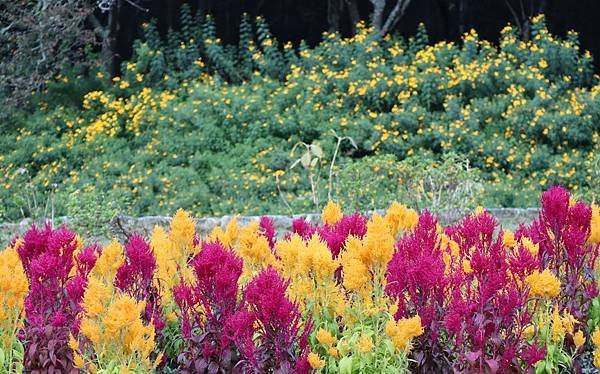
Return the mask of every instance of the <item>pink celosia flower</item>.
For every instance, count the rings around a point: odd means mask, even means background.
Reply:
[[[292,232],[297,234],[304,239],[308,239],[313,236],[316,231],[316,227],[308,222],[302,218],[297,218],[292,221]]]
[[[148,242],[138,235],[133,235],[129,239],[125,246],[125,261],[117,270],[115,278],[115,286],[122,291],[127,293],[139,301],[145,300],[146,304],[143,316],[144,321],[153,323],[156,331],[160,333],[164,327],[165,323],[160,306],[160,299],[159,292],[154,282],[154,278],[156,270],[156,259]]]
[[[257,339],[254,357],[249,358],[249,362],[256,362],[260,366],[256,367],[249,366],[245,369],[254,372],[262,372],[266,370],[283,371],[290,371],[295,367],[297,362],[306,359],[309,352],[308,343],[308,336],[313,324],[309,321],[305,323],[302,329],[301,322],[301,314],[297,305],[291,302],[286,296],[287,287],[289,282],[282,279],[274,268],[268,267],[256,276],[246,287],[243,300],[247,303],[248,309],[253,317],[258,323]],[[304,367],[300,365],[299,369]]]
[[[219,242],[203,243],[202,250],[190,261],[196,277],[194,284],[185,284],[183,281],[173,289],[174,298],[180,309],[180,326],[185,343],[184,350],[179,356],[178,361],[180,370],[191,372],[201,371],[209,365],[223,372],[240,372],[235,369],[240,359],[240,354],[253,355],[252,341],[254,317],[245,310],[238,297],[238,281],[242,271],[242,260]],[[197,313],[201,308],[203,313]]]
[[[191,265],[195,272],[197,280],[197,290],[200,302],[204,304],[216,303],[223,312],[231,309],[237,302],[238,280],[242,272],[242,260],[230,251],[225,249],[219,242],[214,243],[205,243],[202,248],[202,251],[192,260]]]
[[[318,233],[322,240],[326,242],[335,259],[343,249],[347,239],[351,235],[361,238],[366,234],[367,227],[367,219],[363,216],[357,213],[349,216],[343,216],[336,224],[330,225],[324,225],[316,228],[316,232]]]
[[[268,217],[267,216],[263,216],[260,220],[259,226],[262,234],[267,238],[270,247],[272,251],[273,250],[275,242],[276,232],[275,230],[273,221]]]
[[[587,205],[580,202],[574,202],[567,190],[559,186],[554,186],[542,194],[539,218],[528,226],[521,226],[515,235],[518,239],[527,237],[539,247],[538,259],[540,264],[540,269],[549,269],[560,277],[562,290],[558,305],[561,310],[566,308],[577,320],[586,320],[590,301],[597,295],[597,291],[594,278],[587,275],[594,273],[594,267],[600,247],[587,243],[591,228],[591,208]]]
[[[544,359],[546,352],[546,347],[538,347],[535,343],[523,349],[523,358],[529,367],[533,367],[536,363]]]
[[[81,310],[80,304],[87,281],[89,270],[96,260],[97,251],[95,246],[83,249],[74,262],[74,254],[78,245],[75,234],[64,227],[54,230],[48,225],[41,229],[34,226],[24,235],[22,244],[18,246],[17,250],[29,282],[29,292],[25,301],[25,323],[19,337],[25,345],[24,367],[27,372],[46,372],[51,369],[62,372],[73,372],[72,352],[67,343],[69,335],[77,333],[79,322],[78,315]],[[75,274],[71,276],[72,269],[75,269]]]

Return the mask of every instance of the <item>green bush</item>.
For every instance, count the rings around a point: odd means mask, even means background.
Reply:
[[[381,38],[361,24],[355,37],[347,39],[328,33],[316,48],[281,46],[271,37],[263,20],[242,22],[239,46],[224,46],[217,38],[210,17],[195,28],[188,18],[181,31],[162,41],[151,24],[146,27],[146,37],[136,43],[135,57],[123,64],[123,75],[111,82],[99,74],[86,84],[93,88],[76,104],[53,96],[61,82],[37,100],[37,110],[14,116],[9,130],[0,140],[1,199],[7,219],[17,219],[21,213],[16,197],[23,188],[18,171],[27,169],[33,184],[47,191],[56,183],[58,197],[68,189],[93,185],[98,193],[122,197],[131,203],[132,214],[164,214],[182,206],[197,215],[250,214],[315,211],[311,183],[304,168],[289,169],[297,156],[289,154],[296,143],[318,144],[324,153],[315,166],[321,192],[327,189],[329,168],[337,143],[331,132],[354,139],[357,148],[346,142],[340,145],[335,171],[343,167],[349,173],[366,156],[364,168],[387,158],[412,169],[418,179],[418,166],[428,170],[445,170],[431,165],[456,165],[455,172],[484,187],[483,194],[474,194],[488,206],[533,206],[539,191],[556,182],[583,196],[598,196],[597,155],[600,150],[600,86],[589,53],[581,51],[574,32],[561,39],[548,33],[543,18],[534,19],[531,41],[520,41],[514,28],[504,28],[498,46],[479,39],[475,32],[466,33],[461,43],[428,44],[423,28],[409,41],[398,37]],[[439,208],[472,202],[448,195],[436,203],[425,186],[418,197],[398,194],[395,179],[373,190],[423,204],[438,204]],[[376,192],[358,191],[349,203],[362,210],[380,203]],[[337,187],[349,191],[371,181],[346,180]],[[56,202],[61,214],[65,212],[65,199]],[[78,84],[82,79],[71,78],[61,85]],[[450,162],[442,156],[451,153],[457,158]],[[465,172],[466,160],[472,171]]]
[[[391,201],[397,200],[419,210],[426,208],[436,213],[441,210],[460,207],[466,209],[473,208],[484,203],[482,198],[483,186],[480,182],[479,171],[470,167],[468,160],[460,158],[454,154],[447,154],[439,161],[430,156],[418,157],[412,156],[398,162],[393,155],[366,157],[350,163],[341,169],[337,184],[336,195],[343,206],[355,211],[370,209],[380,209]]]

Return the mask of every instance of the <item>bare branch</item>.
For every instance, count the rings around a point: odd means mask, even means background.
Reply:
[[[128,3],[137,9],[143,12],[147,12],[150,10],[146,8],[144,8],[135,2],[136,1],[130,0],[124,0]]]
[[[521,30],[522,30],[522,25],[520,19],[512,5],[511,5],[509,0],[504,0],[516,23],[517,23],[517,27]]]
[[[12,22],[8,25],[5,27],[1,29],[0,30],[0,34],[5,34],[7,32],[14,26],[15,22],[14,21]]]
[[[408,6],[411,2],[411,0],[398,0],[394,8],[388,17],[388,18],[380,33],[383,35],[387,34],[390,31],[396,26],[399,20],[403,17]]]

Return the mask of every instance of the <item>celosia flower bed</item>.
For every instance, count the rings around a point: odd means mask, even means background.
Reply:
[[[167,231],[158,226],[148,240],[136,235],[121,244],[82,246],[82,239],[66,228],[33,227],[0,254],[0,372],[90,372],[275,373],[452,372],[551,372],[581,369],[583,354],[593,354],[594,364],[600,367],[600,329],[588,316],[598,294],[596,266],[600,245],[600,208],[574,201],[568,191],[559,186],[542,193],[539,218],[513,232],[503,230],[491,214],[479,208],[454,225],[443,228],[427,210],[420,214],[394,202],[384,215],[343,214],[341,208],[331,201],[323,211],[322,224],[315,225],[298,219],[290,232],[277,234],[268,217],[240,228],[236,220],[204,237],[198,236],[191,216],[179,210]]]

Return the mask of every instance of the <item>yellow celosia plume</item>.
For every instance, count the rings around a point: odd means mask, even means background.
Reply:
[[[416,211],[408,208],[404,205],[397,202],[393,202],[386,212],[384,219],[389,228],[391,233],[394,237],[398,235],[399,232],[403,230],[405,231],[412,230],[416,225],[418,221],[418,215]]]
[[[195,250],[193,243],[194,242],[195,228],[195,224],[188,212],[182,209],[179,209],[174,216],[170,226],[170,237],[174,244],[176,249],[182,253],[190,254],[194,254]]]
[[[527,276],[525,280],[527,284],[530,288],[530,296],[533,297],[552,298],[557,296],[560,291],[560,280],[548,269],[546,269],[542,272],[536,271],[528,276]]]
[[[416,315],[409,318],[402,318],[395,322],[392,320],[388,321],[385,327],[386,334],[391,338],[394,345],[398,350],[403,351],[410,349],[410,343],[412,338],[420,336],[424,332],[420,316]]]
[[[394,253],[394,237],[389,227],[384,220],[379,214],[375,213],[367,224],[367,232],[363,241],[364,244],[361,253],[361,260],[367,265],[371,267],[377,267],[385,270]]]
[[[328,201],[328,202],[322,211],[321,218],[324,224],[333,225],[337,223],[343,217],[343,213],[341,207],[336,203],[332,201]]]
[[[119,242],[114,239],[109,245],[104,248],[95,265],[91,272],[93,277],[104,279],[114,279],[118,268],[124,263],[124,252],[123,248]]]
[[[21,327],[23,320],[23,315],[24,301],[28,291],[28,281],[21,264],[17,249],[23,242],[18,241],[12,246],[0,251],[0,350],[4,352],[10,352],[13,348],[13,343],[16,339],[16,332]],[[0,370],[5,366],[0,365]]]
[[[597,204],[592,204],[591,230],[590,235],[587,241],[594,244],[600,244],[600,208]]]

